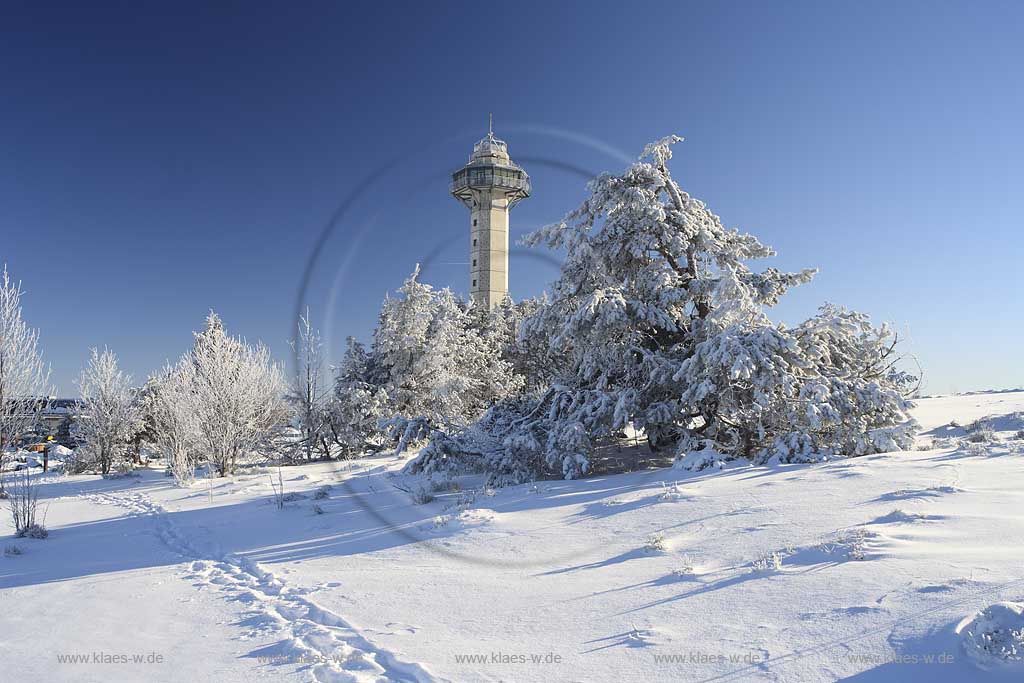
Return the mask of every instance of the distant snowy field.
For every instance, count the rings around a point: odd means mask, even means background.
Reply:
[[[49,539],[15,541],[4,509],[2,544],[23,552],[0,558],[0,670],[5,680],[34,681],[638,681],[922,681],[1024,680],[1024,440],[1024,391],[922,399],[914,413],[923,428],[917,450],[810,465],[732,468],[696,473],[659,469],[572,482],[552,481],[491,491],[466,482],[437,491],[434,500],[418,505],[393,484],[415,490],[415,482],[394,474],[405,460],[384,457],[284,469],[285,487],[293,499],[281,511],[272,503],[271,470],[256,470],[181,490],[155,469],[125,479],[40,474]],[[970,422],[992,417],[968,432]]]

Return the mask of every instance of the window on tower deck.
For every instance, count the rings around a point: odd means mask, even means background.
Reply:
[[[473,239],[472,244],[473,246],[477,246],[477,239]]]
[[[472,265],[475,267],[477,264],[477,260],[473,258]]]
[[[472,285],[474,288],[477,284],[477,280],[473,279],[475,280],[472,280]]]
[[[477,219],[474,219],[473,221],[473,225],[474,227],[477,226]]]

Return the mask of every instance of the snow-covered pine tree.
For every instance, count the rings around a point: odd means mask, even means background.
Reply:
[[[373,366],[379,373],[378,381],[388,394],[392,415],[410,418],[423,418],[436,424],[463,424],[479,416],[489,405],[519,390],[522,383],[504,356],[502,347],[507,336],[489,313],[468,306],[448,289],[437,290],[418,281],[418,267],[398,291],[398,297],[385,299],[372,349]]]
[[[428,332],[434,312],[435,292],[432,287],[419,281],[419,265],[399,289],[397,297],[386,297],[373,338],[372,352],[376,363],[381,369],[383,376],[383,385],[388,395],[393,414],[409,416],[424,414],[429,409],[428,387],[429,377],[425,377],[422,359],[427,351]]]
[[[387,393],[381,383],[382,373],[374,357],[353,337],[348,337],[346,351],[341,362],[336,369],[334,396],[328,407],[330,418],[329,425],[334,441],[341,450],[342,457],[355,457],[367,450],[378,448],[384,444],[384,435],[378,426],[381,420],[391,416],[388,411],[390,404]]]
[[[18,444],[19,440],[31,430],[36,423],[41,406],[40,399],[49,393],[49,369],[44,365],[38,345],[38,331],[28,327],[22,317],[21,299],[23,292],[20,283],[11,281],[5,264],[0,280],[0,495],[4,492],[3,474],[7,449]]]
[[[790,287],[810,281],[814,270],[786,273],[770,268],[755,273],[747,262],[774,254],[752,235],[725,228],[717,215],[677,186],[668,169],[672,145],[682,139],[672,136],[647,146],[639,161],[620,176],[604,174],[590,183],[591,196],[563,220],[527,236],[525,243],[566,250],[565,263],[551,289],[551,300],[522,322],[519,339],[545,342],[560,364],[547,391],[495,408],[474,429],[502,447],[490,450],[485,467],[499,483],[555,474],[569,478],[586,474],[594,444],[617,435],[630,424],[644,431],[653,450],[673,449],[680,463],[695,464],[691,452],[716,453],[716,459],[740,456],[791,459],[838,453],[850,455],[909,445],[912,428],[903,394],[906,378],[894,373],[891,334],[884,328],[873,330],[865,317],[829,309],[794,330],[772,324],[765,313]],[[431,448],[409,469],[428,468]]]
[[[96,467],[103,474],[108,474],[113,466],[130,465],[129,441],[141,427],[142,421],[140,406],[135,400],[130,378],[119,369],[116,354],[106,349],[101,353],[92,348],[88,365],[82,372],[79,382],[82,404],[74,423],[74,433],[80,444],[75,455],[75,468],[82,470]]]
[[[418,280],[418,267],[393,297],[385,298],[370,352],[352,338],[336,374],[332,424],[337,443],[348,453],[378,444],[380,438],[396,439],[400,449],[410,440],[418,440],[435,430],[456,430],[478,418],[488,407],[522,390],[523,380],[515,371],[507,346],[517,324],[512,312],[509,317],[467,304],[447,289],[437,290]]]
[[[546,390],[553,383],[566,362],[554,349],[550,339],[543,335],[543,331],[535,328],[528,334],[520,334],[523,321],[531,317],[548,304],[547,295],[536,298],[527,298],[513,304],[510,299],[506,299],[505,304],[495,310],[491,318],[499,328],[498,334],[502,339],[502,357],[511,364],[513,373],[523,378],[523,391],[529,393]]]
[[[513,374],[511,364],[502,358],[502,347],[506,339],[495,315],[481,315],[476,306],[468,308],[448,288],[435,293],[425,351],[419,360],[418,375],[424,378],[425,409],[417,415],[430,418],[434,424],[462,426],[477,418],[493,403],[519,391],[522,386],[522,378]]]

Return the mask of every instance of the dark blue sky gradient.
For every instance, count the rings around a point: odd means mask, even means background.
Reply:
[[[299,288],[318,239],[341,203],[352,200],[310,270],[308,303],[337,354],[347,334],[368,335],[383,295],[423,260],[425,280],[465,292],[467,211],[447,194],[446,174],[463,163],[493,110],[496,130],[534,179],[534,195],[513,211],[513,238],[558,217],[582,200],[585,173],[620,169],[645,143],[673,132],[685,136],[672,166],[686,190],[708,202],[728,225],[753,232],[778,249],[777,267],[821,267],[819,279],[791,295],[775,316],[794,322],[828,299],[897,323],[927,371],[927,389],[935,392],[1024,385],[1021,218],[1024,213],[1023,5],[1019,3],[406,3],[175,3],[4,4],[0,21],[0,258],[25,285],[26,318],[38,327],[61,394],[71,394],[89,346],[111,346],[137,380],[186,349],[209,308],[217,309],[232,332],[264,341],[284,360]],[[516,253],[511,259],[513,296],[536,295],[555,274],[549,261]]]

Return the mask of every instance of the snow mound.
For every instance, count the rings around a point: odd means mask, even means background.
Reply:
[[[732,456],[720,453],[710,448],[705,448],[698,451],[691,451],[679,456],[673,465],[674,468],[689,471],[699,471],[714,467],[718,469],[723,468],[728,461],[732,459]]]
[[[977,666],[984,669],[1009,666],[1024,671],[1024,603],[1014,602],[1000,602],[986,608],[961,622],[956,629],[967,657]]]

